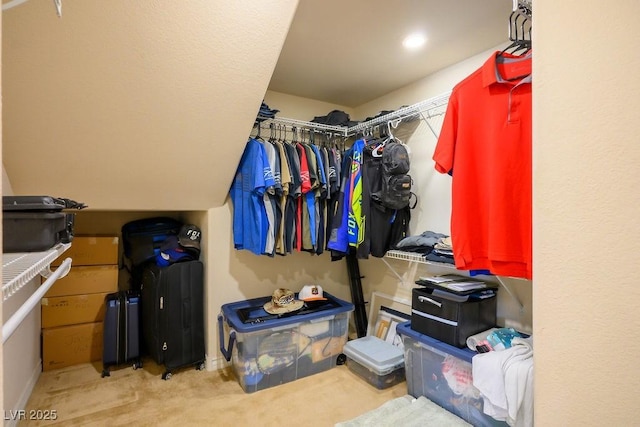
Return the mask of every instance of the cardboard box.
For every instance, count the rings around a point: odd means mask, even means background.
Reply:
[[[103,348],[103,326],[102,322],[96,322],[77,325],[43,329],[43,370],[46,371],[73,365],[101,360]]]
[[[71,247],[58,258],[52,262],[51,266],[58,266],[68,257],[72,258],[72,266],[102,265],[118,265],[118,259],[119,238],[116,236],[75,236],[71,243]]]
[[[45,295],[47,297],[63,296],[96,293],[105,293],[116,292],[118,289],[118,265],[100,265],[98,266],[85,266],[71,267],[70,271],[65,277],[58,279]],[[47,278],[42,278],[43,283]]]
[[[105,305],[104,299],[107,293],[98,293],[94,294],[78,295],[56,297],[42,298],[41,302],[42,322],[42,328],[49,328],[59,326],[72,325],[85,323],[100,322],[104,321]]]

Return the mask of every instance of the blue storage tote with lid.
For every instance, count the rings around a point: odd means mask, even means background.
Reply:
[[[459,348],[445,343],[434,338],[413,330],[410,321],[398,325],[395,332],[402,337],[404,348],[405,371],[408,393],[415,397],[423,396],[475,426],[507,426],[507,423],[496,420],[483,412],[483,400],[478,390],[473,386],[472,369],[472,359],[477,353],[467,348]]]
[[[218,317],[220,349],[227,361],[231,361],[233,371],[239,383],[245,392],[249,393],[275,386],[330,369],[336,366],[338,357],[343,353],[343,349],[348,337],[349,316],[354,309],[354,305],[324,292],[326,300],[307,303],[297,312],[276,315],[267,313],[263,307],[266,302],[271,301],[271,297],[263,297],[224,304]]]

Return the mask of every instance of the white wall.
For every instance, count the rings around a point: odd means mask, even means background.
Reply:
[[[536,426],[627,426],[638,425],[638,403],[640,331],[638,271],[640,248],[640,172],[640,119],[640,80],[635,77],[640,66],[640,56],[637,52],[639,1],[625,0],[608,3],[603,2],[535,0],[533,76],[533,169],[534,269],[535,402]]]
[[[3,373],[3,406],[6,411],[24,409],[28,399],[40,375],[42,368],[40,346],[41,318],[40,306],[38,304],[25,318],[3,345],[2,369]],[[26,284],[9,299],[2,303],[3,324],[10,318],[40,285],[40,275],[26,283]],[[17,422],[16,418],[12,421],[10,416],[6,415],[9,421]]]

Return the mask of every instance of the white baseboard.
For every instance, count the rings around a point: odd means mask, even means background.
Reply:
[[[212,357],[207,356],[206,358],[207,364],[206,362],[206,367],[207,371],[213,371],[225,368],[227,366],[231,363],[225,360],[225,358],[220,356]]]
[[[42,362],[40,358],[34,368],[30,377],[25,383],[22,392],[15,408],[4,408],[4,427],[12,427],[17,426],[20,419],[19,415],[21,410],[25,410],[29,399],[42,372]],[[12,418],[10,415],[12,413],[17,415]],[[13,413],[9,411],[13,409]]]

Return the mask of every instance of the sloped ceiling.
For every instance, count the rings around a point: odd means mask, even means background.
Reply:
[[[160,1],[148,0],[98,0],[64,1],[62,17],[57,17],[52,1],[32,0],[2,12],[3,161],[15,194],[44,194],[75,199],[96,210],[201,210],[222,205],[279,55],[298,0],[246,3],[223,0]]]

